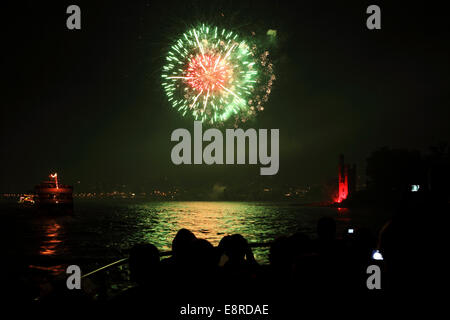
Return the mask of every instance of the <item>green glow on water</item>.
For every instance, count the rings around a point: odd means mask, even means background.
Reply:
[[[297,209],[285,204],[279,205],[264,203],[232,202],[170,202],[137,204],[129,206],[130,212],[135,212],[138,225],[134,236],[154,244],[162,251],[171,250],[171,243],[177,231],[182,228],[186,228],[192,231],[197,237],[206,239],[216,246],[224,236],[238,233],[243,235],[250,243],[260,243],[269,242],[282,235],[290,235],[298,231],[309,233],[314,233],[317,220],[320,215],[316,214],[318,208],[302,208],[300,214]],[[263,263],[267,262],[268,247],[253,248],[254,256],[258,261]],[[335,209],[321,208],[321,211],[329,211],[330,214],[335,215]]]

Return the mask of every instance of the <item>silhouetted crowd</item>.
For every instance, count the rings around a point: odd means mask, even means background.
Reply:
[[[335,219],[328,217],[319,218],[315,238],[301,232],[277,238],[270,244],[268,264],[259,264],[254,258],[252,247],[241,234],[225,235],[215,247],[208,240],[198,238],[189,230],[180,228],[173,240],[171,256],[161,258],[161,253],[152,243],[137,244],[130,249],[128,262],[130,279],[133,286],[111,297],[92,299],[92,294],[85,294],[89,290],[88,277],[82,285],[84,290],[66,290],[65,281],[41,302],[51,305],[66,303],[80,305],[96,301],[106,305],[108,310],[132,310],[143,309],[154,314],[164,314],[167,319],[178,318],[180,307],[184,305],[213,306],[221,307],[225,304],[268,304],[274,319],[290,319],[290,315],[308,310],[336,314],[358,305],[370,310],[379,312],[380,307],[395,302],[406,294],[414,295],[418,292],[410,289],[417,284],[420,269],[411,253],[422,240],[417,235],[419,216],[409,209],[405,209],[400,215],[396,215],[383,226],[377,235],[363,228],[337,235]],[[381,289],[369,288],[368,283],[373,273],[368,272],[368,266],[378,266],[381,278]],[[109,274],[99,271],[96,276],[106,280]]]
[[[384,226],[379,236],[375,236],[368,229],[357,229],[338,238],[336,234],[336,224],[334,219],[325,216],[318,221],[317,230],[317,238],[313,239],[300,232],[289,236],[280,237],[271,243],[269,254],[269,265],[261,265],[255,260],[252,249],[246,239],[241,234],[225,235],[216,248],[207,240],[197,238],[192,232],[186,229],[179,230],[172,242],[172,256],[160,260],[160,253],[154,245],[148,243],[136,245],[130,250],[129,263],[131,280],[137,283],[135,287],[124,292],[112,300],[116,305],[129,304],[141,304],[149,306],[153,303],[160,307],[169,303],[171,307],[188,303],[260,303],[264,302],[274,304],[281,302],[285,305],[296,306],[300,300],[305,303],[304,297],[311,299],[350,299],[366,297],[373,301],[383,292],[392,290],[396,283],[390,279],[396,270],[390,266],[401,245],[396,237],[396,226],[391,220]],[[370,275],[366,272],[369,265],[378,265],[382,273],[382,290],[372,290],[367,287],[367,280]],[[377,255],[378,260],[374,259],[374,252],[381,252]],[[384,259],[380,261],[382,252]]]

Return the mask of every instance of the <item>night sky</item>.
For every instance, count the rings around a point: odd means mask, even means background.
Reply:
[[[322,183],[336,177],[338,154],[345,153],[347,161],[358,163],[359,174],[363,174],[365,160],[371,152],[383,146],[424,150],[440,141],[449,141],[449,40],[445,29],[446,11],[438,5],[424,2],[418,7],[401,0],[395,4],[367,1],[267,1],[111,1],[93,4],[89,1],[22,1],[3,10],[2,68],[0,192],[29,190],[53,171],[58,171],[65,182],[92,185],[99,182],[127,184],[138,189],[143,186],[170,185],[192,186],[239,183],[244,180],[264,183],[301,185]],[[170,159],[170,133],[177,128],[193,129],[193,118],[183,118],[168,104],[160,83],[161,66],[168,47],[178,35],[200,21],[234,30],[242,35],[264,35],[269,28],[277,30],[276,42],[269,47],[277,78],[265,109],[251,125],[256,128],[280,128],[280,169],[277,176],[259,177],[259,166],[174,166]],[[82,13],[82,30],[76,31],[66,29],[66,7],[71,4],[80,5]],[[371,31],[366,28],[366,7],[378,3],[382,12],[382,29]]]

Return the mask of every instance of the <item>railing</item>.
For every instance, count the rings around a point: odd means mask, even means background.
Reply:
[[[128,262],[129,258],[127,257],[128,258],[123,258],[94,270],[83,275],[82,274],[82,278],[86,278],[101,271],[104,271],[110,269],[110,268],[119,266],[124,264]],[[272,243],[270,242],[267,242],[263,243],[251,243],[248,245],[252,248],[263,247],[270,247]],[[172,251],[166,251],[160,253],[160,257],[168,256],[172,255]]]

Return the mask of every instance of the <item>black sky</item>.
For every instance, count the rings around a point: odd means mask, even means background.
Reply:
[[[437,3],[424,2],[420,7],[405,0],[393,3],[358,1],[249,1],[113,1],[106,2],[80,1],[23,1],[3,8],[3,78],[1,106],[1,173],[0,191],[25,191],[44,178],[52,170],[57,170],[67,182],[81,181],[86,184],[101,182],[130,184],[137,187],[162,183],[189,186],[236,183],[243,179],[275,183],[304,185],[324,182],[336,176],[337,156],[344,152],[348,161],[358,163],[360,171],[369,153],[382,146],[424,149],[435,143],[450,140],[448,86],[449,82],[448,37],[445,27],[445,10]],[[277,29],[277,42],[270,48],[277,78],[268,104],[252,125],[257,128],[280,128],[280,171],[276,177],[259,177],[259,166],[185,166],[175,167],[170,160],[170,133],[178,127],[192,129],[192,119],[180,117],[167,103],[160,85],[160,72],[167,46],[187,28],[202,21],[226,27],[244,35],[252,31],[263,36],[268,29]],[[66,7],[77,3],[82,9],[82,29],[74,32],[66,29]],[[366,7],[377,3],[382,9],[382,30],[371,31],[366,28]]]

